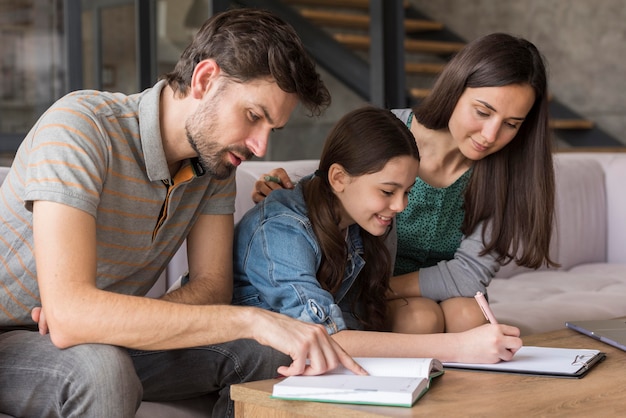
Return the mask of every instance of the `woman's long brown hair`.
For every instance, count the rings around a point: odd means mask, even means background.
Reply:
[[[486,237],[483,231],[484,253],[495,251],[499,256],[498,261],[505,264],[513,260],[520,265],[536,269],[543,264],[550,266],[559,266],[550,258],[549,251],[553,225],[555,192],[554,173],[552,154],[552,140],[548,126],[547,74],[543,58],[535,46],[527,40],[502,33],[494,33],[478,39],[468,44],[445,67],[429,95],[414,111],[417,120],[427,128],[436,130],[447,129],[449,120],[459,98],[466,88],[493,87],[517,84],[531,86],[535,93],[535,101],[514,139],[501,150],[473,164],[471,177],[464,196],[465,216],[461,231],[468,236],[483,222],[490,223],[492,234]]]

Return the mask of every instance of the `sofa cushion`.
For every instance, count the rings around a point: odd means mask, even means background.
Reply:
[[[499,322],[519,327],[523,336],[563,328],[566,321],[585,319],[604,319],[622,316],[626,316],[626,305],[625,301],[626,289],[626,264],[591,263],[575,267],[568,271],[544,271],[523,273],[509,279],[494,279],[488,289],[490,305]]]
[[[135,418],[191,418],[210,417],[214,405],[217,400],[217,395],[207,395],[196,398],[174,401],[155,402],[143,401],[140,406],[136,414]]]
[[[568,153],[556,154],[556,158],[561,161],[571,161],[575,162],[583,159],[596,161],[601,165],[604,171],[605,183],[607,215],[607,261],[611,263],[626,263],[626,222],[624,215],[626,212],[626,153],[606,152],[593,152],[579,153]]]
[[[556,241],[552,247],[556,249],[554,257],[564,270],[577,265],[592,262],[606,262],[607,228],[607,201],[604,170],[599,162],[585,158],[560,158],[555,158],[556,193]]]
[[[605,188],[605,171],[602,163],[584,154],[577,154],[556,154],[554,159],[556,192],[555,201],[555,220],[550,250],[552,259],[561,264],[560,269],[567,270],[574,266],[586,263],[603,262],[607,261],[607,194]],[[497,273],[496,277],[509,277],[534,270],[519,267],[511,262]],[[546,266],[539,269],[546,270]]]
[[[626,160],[626,154],[613,154],[607,160],[605,164],[607,203],[608,230],[607,257],[609,263],[626,263]]]

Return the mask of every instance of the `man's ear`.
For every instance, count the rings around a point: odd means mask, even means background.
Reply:
[[[341,193],[344,189],[346,184],[350,181],[350,177],[343,167],[343,166],[337,163],[333,163],[330,167],[328,171],[328,180],[330,185],[336,193]]]
[[[194,69],[192,76],[190,90],[192,97],[196,98],[200,98],[215,85],[215,83],[221,71],[220,67],[214,59],[206,59],[199,62]]]

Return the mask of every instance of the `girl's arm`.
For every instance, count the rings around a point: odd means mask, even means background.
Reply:
[[[490,363],[495,363],[502,360],[507,361],[511,359],[516,351],[522,346],[522,341],[519,337],[520,333],[518,328],[506,325],[494,325],[488,324],[470,330],[458,333],[416,334],[402,334],[398,333],[345,330],[331,336],[353,357],[416,357],[437,358],[445,362]]]
[[[244,236],[238,232],[236,239],[235,270],[235,293],[234,303],[248,304],[253,303],[246,294],[238,297],[238,288],[247,284],[252,285],[261,302],[272,310],[306,322],[324,325],[330,334],[346,328],[341,310],[335,302],[332,294],[322,288],[317,279],[316,272],[319,266],[319,256],[320,248],[306,219],[294,213],[284,213],[261,220],[255,219],[244,219],[242,225],[237,227],[249,230],[251,226],[245,223],[251,221],[253,232]]]

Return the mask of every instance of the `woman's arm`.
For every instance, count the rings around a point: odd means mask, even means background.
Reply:
[[[419,269],[419,285],[422,296],[438,301],[445,300],[454,297],[473,297],[477,291],[487,294],[487,287],[500,267],[496,254],[491,253],[480,255],[484,248],[482,237],[483,233],[483,226],[478,226],[471,235],[464,237],[452,260],[442,261],[435,266]],[[485,231],[488,235],[490,230]]]
[[[418,271],[398,276],[392,277],[390,281],[390,286],[392,290],[389,294],[389,299],[419,297],[425,297],[436,301],[440,301],[455,297],[473,297],[477,291],[487,293],[487,287],[500,267],[495,254],[479,255],[484,249],[482,237],[483,226],[479,226],[471,235],[464,237],[452,260],[441,261],[435,266],[423,268]]]

